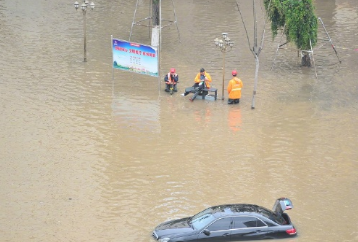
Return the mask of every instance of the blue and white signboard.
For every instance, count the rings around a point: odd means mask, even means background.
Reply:
[[[113,68],[137,73],[142,74],[158,77],[158,59],[157,50],[153,47],[140,44],[132,42],[125,41],[113,38],[112,41],[113,63]]]

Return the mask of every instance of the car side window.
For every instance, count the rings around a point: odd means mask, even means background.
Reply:
[[[206,228],[210,231],[228,230],[231,228],[232,220],[232,218],[222,218],[217,220],[209,226]]]
[[[258,219],[257,220],[257,225],[256,223],[257,226],[255,227],[262,227],[267,226],[262,220]]]
[[[259,227],[263,227],[267,225],[260,220],[255,217],[241,216],[239,217],[237,217],[233,218],[233,229],[244,228]]]

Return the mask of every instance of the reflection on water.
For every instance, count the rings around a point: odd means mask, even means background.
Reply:
[[[131,98],[126,97],[125,93],[121,92],[117,94],[118,96],[114,97],[112,105],[114,120],[123,128],[128,128],[138,132],[153,132],[160,133],[160,121],[159,123],[160,108],[158,100],[147,100],[141,96],[138,101],[138,97]]]
[[[194,111],[194,118],[196,122],[197,123],[193,125],[196,125],[198,128],[203,127],[208,127],[209,124],[211,120],[211,112],[210,108],[206,108],[208,107],[202,109]]]
[[[356,0],[315,0],[317,15],[322,18],[342,60],[341,65],[320,26],[319,31],[320,42],[314,52],[318,79],[313,68],[302,68],[296,50],[291,46],[279,51],[274,70],[270,70],[279,39],[272,40],[268,29],[265,41],[265,47],[260,56],[260,67],[256,107],[251,111],[251,102],[255,69],[255,62],[247,43],[246,35],[234,2],[205,0],[175,2],[181,38],[179,43],[175,26],[163,30],[161,69],[163,74],[174,66],[180,75],[179,91],[171,96],[164,92],[163,80],[115,70],[112,79],[110,35],[125,40],[129,35],[135,4],[131,1],[99,1],[87,17],[88,62],[83,64],[83,17],[72,5],[56,0],[50,1],[40,0],[33,3],[16,0],[1,0],[0,5],[0,64],[2,68],[0,79],[0,146],[0,225],[1,241],[151,241],[151,230],[162,221],[193,215],[209,206],[228,203],[254,203],[270,208],[277,197],[288,196],[296,206],[289,213],[300,235],[293,241],[357,241],[358,216],[355,212],[358,185],[357,121],[358,89],[356,84],[358,9]],[[226,55],[225,72],[225,88],[232,69],[237,69],[240,77],[246,84],[240,104],[231,106],[224,100],[212,101],[197,99],[193,102],[179,95],[186,87],[191,86],[196,73],[203,66],[213,77],[213,86],[221,90],[223,55],[215,47],[213,39],[226,31],[235,43],[232,51]],[[250,38],[253,34],[252,5],[240,0],[240,4]],[[133,41],[148,44],[149,40],[147,27],[135,26]],[[163,0],[163,18],[171,19],[172,3]],[[145,7],[150,0],[143,0],[138,18],[149,15]],[[336,233],[327,233],[327,228],[335,228]]]
[[[239,108],[237,108],[231,107],[229,113],[228,117],[229,127],[235,132],[240,131],[240,127],[242,122],[241,119],[241,112]]]

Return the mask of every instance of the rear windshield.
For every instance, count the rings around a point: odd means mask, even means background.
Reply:
[[[282,225],[287,224],[286,220],[280,215],[273,212],[265,208],[260,207],[258,210],[260,214],[261,214],[267,218],[273,221],[278,224]]]

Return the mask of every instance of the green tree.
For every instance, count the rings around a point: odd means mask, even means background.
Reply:
[[[293,42],[299,50],[309,50],[315,46],[317,42],[317,18],[315,15],[312,0],[264,0],[265,8],[271,22],[271,29],[273,34],[273,38],[275,38],[279,29],[284,28],[284,33],[288,42]],[[302,65],[306,66],[310,66],[311,64],[309,53],[303,51]]]

